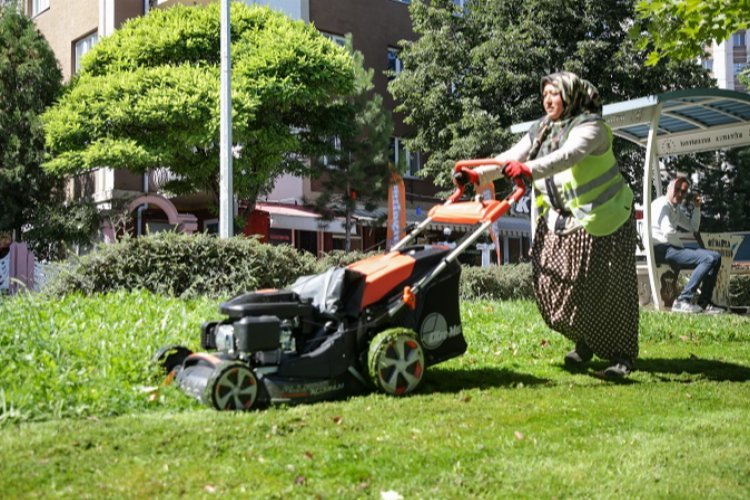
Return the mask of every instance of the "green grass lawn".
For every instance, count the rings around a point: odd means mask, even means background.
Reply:
[[[527,497],[532,498],[747,498],[750,486],[750,317],[689,317],[644,311],[641,321],[641,357],[629,382],[613,385],[593,375],[607,363],[595,360],[588,371],[570,374],[561,367],[570,342],[546,328],[531,302],[472,302],[461,305],[469,351],[463,356],[428,369],[424,386],[413,396],[399,399],[373,393],[340,401],[239,413],[219,413],[204,408],[170,387],[153,403],[143,388],[157,382],[148,372],[149,355],[163,343],[188,342],[196,348],[199,323],[216,315],[216,304],[207,300],[183,301],[144,294],[117,294],[93,298],[69,297],[55,302],[36,296],[0,302],[0,497],[159,497],[231,495],[242,498],[318,497],[325,498],[380,498],[383,492],[397,492],[405,498]]]

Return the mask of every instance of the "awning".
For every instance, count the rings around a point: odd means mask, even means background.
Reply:
[[[344,219],[340,218],[335,218],[331,220],[324,219],[322,215],[311,209],[295,205],[257,202],[254,209],[268,213],[270,217],[270,227],[273,229],[282,229],[297,230],[315,232],[325,232],[337,234],[346,234]]]

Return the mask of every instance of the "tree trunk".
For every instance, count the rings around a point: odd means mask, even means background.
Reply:
[[[347,253],[351,251],[351,238],[350,234],[351,216],[351,208],[352,204],[351,193],[349,182],[347,182],[345,196],[345,248],[344,248]]]

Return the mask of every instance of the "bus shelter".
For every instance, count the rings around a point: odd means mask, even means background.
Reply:
[[[724,89],[686,89],[649,96],[604,106],[603,117],[615,135],[646,148],[642,188],[643,220],[642,240],[644,244],[650,294],[655,310],[662,309],[660,284],[658,280],[651,233],[651,215],[652,188],[657,193],[663,193],[658,161],[661,157],[718,150],[750,145],[750,95]],[[525,133],[533,122],[525,122],[511,127],[513,133]]]

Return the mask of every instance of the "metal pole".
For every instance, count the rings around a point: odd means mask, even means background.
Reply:
[[[219,218],[219,238],[228,238],[233,236],[233,223],[234,209],[232,172],[232,118],[231,114],[232,106],[231,96],[230,9],[230,0],[222,0],[220,12],[221,20],[221,38],[220,42],[221,52],[220,131],[220,195]]]
[[[658,167],[657,135],[662,105],[658,104],[654,107],[647,140],[643,179],[643,242],[645,249],[649,281],[652,303],[656,311],[661,311],[660,285],[657,281],[656,266],[651,228],[652,220],[651,207],[652,195],[651,191],[652,183],[660,185]]]

